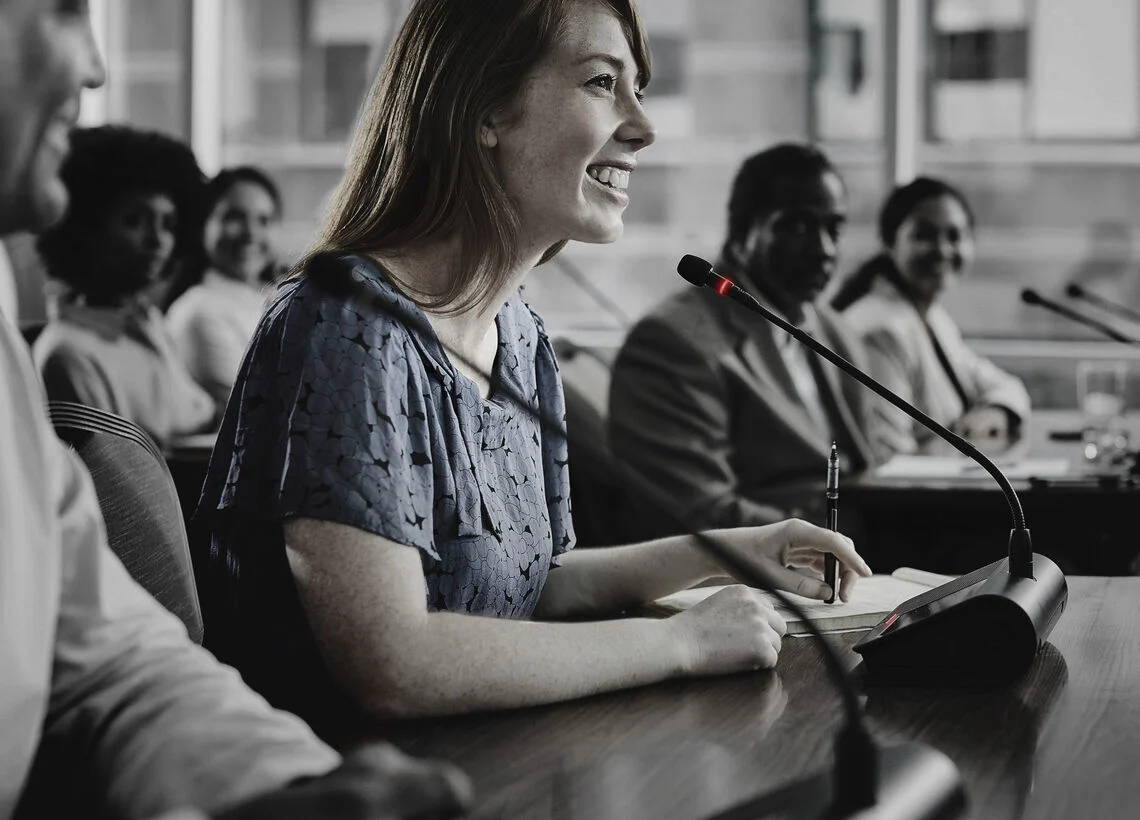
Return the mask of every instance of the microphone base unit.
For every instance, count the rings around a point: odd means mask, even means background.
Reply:
[[[852,647],[862,658],[868,682],[889,685],[989,688],[1009,683],[1025,672],[1051,632],[1067,603],[1067,585],[1064,575],[1052,560],[1039,554],[1033,554],[1033,577],[1020,577],[1010,573],[1007,557],[902,603]]]
[[[716,814],[708,820],[758,820],[762,818],[800,818],[880,820],[949,820],[963,816],[968,801],[958,769],[948,757],[933,748],[915,742],[880,749],[880,778],[875,803],[870,806],[854,809],[833,806],[833,773],[826,771],[791,783],[774,792],[760,796]]]

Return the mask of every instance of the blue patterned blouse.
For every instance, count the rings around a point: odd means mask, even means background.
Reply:
[[[488,399],[483,400],[476,385],[453,367],[421,310],[398,291],[372,262],[358,257],[316,259],[304,278],[285,284],[262,320],[244,360],[213,455],[197,517],[211,529],[213,569],[220,572],[220,612],[228,612],[223,652],[255,681],[264,673],[272,696],[285,676],[305,675],[302,667],[314,662],[313,648],[285,562],[280,523],[293,516],[340,522],[420,550],[430,609],[515,618],[531,616],[551,567],[573,545],[563,395],[554,354],[540,320],[516,292],[497,314],[498,346]],[[511,399],[519,396],[558,428],[553,434]]]

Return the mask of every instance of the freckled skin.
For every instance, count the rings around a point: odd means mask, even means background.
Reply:
[[[636,164],[635,153],[652,142],[655,135],[637,97],[639,82],[636,64],[618,19],[601,5],[581,2],[568,16],[564,35],[525,84],[517,103],[494,122],[495,158],[504,185],[524,219],[524,235],[539,248],[567,239],[589,242],[609,242],[619,238],[623,230],[622,215],[629,199],[623,194],[611,192],[587,176],[588,166],[601,163]],[[620,71],[603,59],[583,59],[602,54],[617,58],[624,65]],[[614,82],[597,79],[609,75]]]

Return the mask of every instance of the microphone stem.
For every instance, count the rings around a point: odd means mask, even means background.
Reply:
[[[1140,313],[1127,307],[1108,300],[1097,294],[1082,289],[1080,296],[1087,301],[1108,312],[1113,313],[1132,322],[1140,322]]]
[[[1063,305],[1038,297],[1042,305],[1067,318],[1096,330],[1107,337],[1115,341],[1132,345],[1140,344],[1137,340],[1130,337],[1103,323],[1070,309]]]

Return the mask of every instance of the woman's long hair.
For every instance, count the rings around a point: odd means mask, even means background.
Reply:
[[[379,253],[448,236],[458,236],[459,252],[455,274],[443,290],[428,294],[408,293],[421,307],[454,314],[481,304],[500,287],[518,257],[519,216],[500,182],[491,153],[480,141],[480,128],[496,113],[508,112],[524,82],[555,43],[573,0],[496,0],[489,2],[418,0],[391,47],[361,115],[344,178],[337,191],[320,238],[298,265],[300,270],[317,254]],[[597,0],[620,18],[644,84],[648,81],[651,66],[644,31],[631,0]],[[546,251],[541,261],[549,260],[565,243],[559,243]]]
[[[959,203],[966,215],[971,232],[975,225],[974,213],[964,195],[954,186],[940,179],[928,177],[917,177],[911,183],[893,189],[880,212],[878,220],[878,230],[883,249],[860,265],[853,274],[842,283],[830,305],[838,311],[844,310],[869,292],[880,275],[897,281],[901,276],[889,251],[895,244],[899,228],[921,203],[933,198],[950,197]]]

